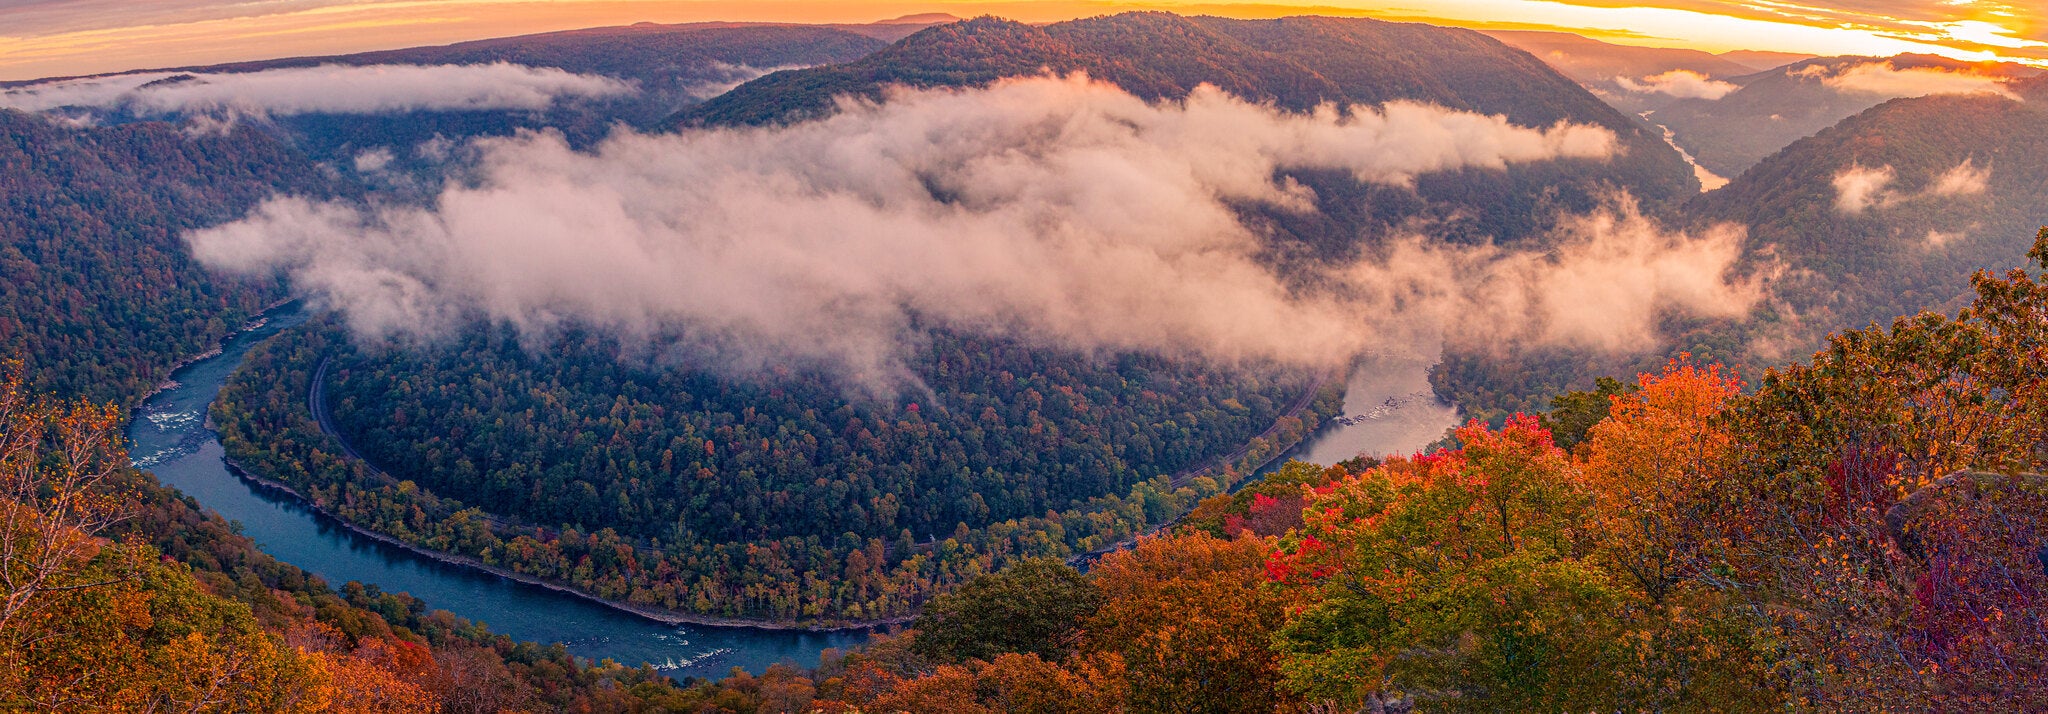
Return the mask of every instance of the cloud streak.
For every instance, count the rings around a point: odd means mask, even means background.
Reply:
[[[1739,85],[1713,79],[1696,72],[1680,69],[1645,77],[1639,81],[1624,77],[1618,77],[1614,80],[1617,85],[1630,92],[1664,94],[1675,98],[1717,100],[1739,89]]]
[[[616,79],[506,63],[470,65],[327,65],[236,73],[144,73],[40,83],[0,91],[0,107],[36,112],[73,108],[104,111],[121,109],[144,117],[216,111],[264,115],[383,113],[423,110],[540,110],[567,99],[618,97],[636,91],[632,85]]]
[[[1988,190],[1991,171],[1989,167],[1977,167],[1973,159],[1966,160],[1936,176],[1918,192],[1901,192],[1891,188],[1896,176],[1892,166],[1865,167],[1859,164],[1847,167],[1837,172],[1831,180],[1837,194],[1835,207],[1838,212],[1847,215],[1859,215],[1873,209],[1882,209],[1906,201],[1924,198],[1950,199],[1983,194]]]
[[[285,273],[296,289],[340,309],[355,332],[369,339],[431,337],[481,317],[543,336],[567,321],[635,338],[682,339],[717,367],[740,372],[793,363],[830,366],[877,390],[904,381],[903,361],[923,326],[1008,336],[1085,352],[1141,351],[1216,361],[1331,366],[1454,320],[1493,323],[1502,337],[1619,347],[1651,337],[1656,310],[1739,315],[1755,298],[1755,287],[1725,280],[1741,237],[1665,234],[1627,208],[1565,224],[1557,251],[1534,255],[1405,238],[1375,259],[1284,277],[1261,259],[1262,238],[1243,211],[1316,211],[1315,193],[1280,176],[1297,168],[1346,171],[1364,182],[1400,186],[1427,172],[1556,160],[1606,160],[1617,148],[1611,132],[1588,126],[1519,127],[1495,117],[1406,103],[1289,115],[1203,87],[1181,102],[1149,104],[1113,87],[1076,77],[1012,80],[979,90],[896,90],[881,104],[847,100],[833,117],[786,127],[696,130],[674,135],[619,133],[586,154],[545,133],[480,141],[474,180],[447,186],[431,207],[356,205],[277,197],[239,221],[188,235],[197,257],[216,269]]]
[[[1932,67],[1897,67],[1889,60],[1878,60],[1840,67],[1832,67],[1816,64],[1788,71],[1793,77],[1818,78],[1825,85],[1839,91],[1872,94],[1890,98],[1916,97],[1940,94],[1965,94],[1988,93],[2015,100],[2023,99],[2007,88],[2004,77],[1971,71]]]

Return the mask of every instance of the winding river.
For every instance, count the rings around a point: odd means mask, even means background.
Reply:
[[[231,338],[219,353],[174,372],[172,386],[147,399],[127,429],[135,464],[237,523],[267,553],[338,584],[353,580],[377,585],[387,591],[412,593],[433,608],[446,609],[522,641],[563,642],[574,655],[594,659],[609,658],[627,664],[651,663],[673,676],[717,677],[736,665],[757,673],[780,660],[813,666],[823,648],[856,646],[867,636],[860,632],[808,632],[725,627],[672,626],[610,608],[575,596],[447,564],[359,535],[287,496],[246,482],[225,468],[222,446],[204,420],[208,407],[250,348],[280,331],[305,321],[308,314],[293,305],[269,313],[267,324]]]
[[[127,429],[135,464],[234,522],[267,553],[337,584],[355,580],[422,598],[430,607],[449,610],[519,640],[564,643],[573,654],[592,659],[608,658],[631,665],[649,662],[672,676],[718,677],[737,665],[757,673],[778,661],[812,666],[823,649],[855,646],[866,638],[864,632],[812,632],[664,624],[568,594],[448,564],[360,535],[288,496],[247,482],[227,470],[221,445],[206,421],[206,409],[250,349],[260,342],[309,318],[294,304],[269,312],[266,323],[231,338],[218,353],[177,370],[170,386],[146,400]],[[1392,453],[1411,451],[1440,437],[1456,418],[1455,411],[1427,397],[1426,362],[1387,360],[1361,367],[1349,381],[1345,411],[1353,423],[1328,425],[1287,455],[1328,464],[1363,452]]]

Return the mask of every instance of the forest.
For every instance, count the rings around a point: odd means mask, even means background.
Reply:
[[[1336,384],[1321,375],[1217,369],[1137,355],[1092,359],[985,337],[935,333],[916,363],[924,394],[903,394],[893,403],[848,394],[832,375],[791,373],[758,383],[636,362],[608,337],[568,335],[540,354],[524,348],[510,328],[474,332],[459,343],[435,350],[377,351],[355,347],[345,331],[329,326],[291,332],[256,350],[226,388],[212,413],[230,457],[255,473],[283,481],[345,517],[408,541],[578,587],[609,599],[704,615],[812,624],[906,617],[931,593],[1020,556],[1064,557],[1103,547],[1170,520],[1297,441],[1339,408]],[[325,434],[305,405],[322,363],[338,435]],[[337,435],[361,451],[368,463],[345,458]]]
[[[2048,589],[2048,451],[2048,228],[2041,231],[2028,269],[1976,275],[1973,302],[1951,316],[1929,312],[1834,336],[1806,361],[1763,372],[1752,386],[1724,367],[1683,356],[1628,383],[1605,379],[1598,391],[1564,395],[1542,416],[1512,415],[1498,428],[1476,420],[1457,430],[1454,444],[1425,453],[1323,466],[1295,462],[1241,494],[1213,496],[1173,530],[1098,560],[1083,573],[1057,561],[1025,560],[936,598],[910,627],[852,654],[832,653],[816,666],[709,684],[731,711],[1065,712],[1070,711],[2032,711],[2047,706],[2048,622],[2039,600]]]
[[[102,128],[70,128],[11,110],[0,110],[0,352],[25,362],[38,391],[135,401],[166,377],[179,359],[204,352],[285,293],[281,284],[211,276],[190,257],[179,236],[186,230],[232,218],[281,187],[318,195],[335,190],[290,144],[252,129],[196,137],[161,122]]]
[[[406,596],[350,583],[338,590],[316,577],[264,554],[232,524],[130,466],[119,427],[126,415],[119,406],[36,394],[18,362],[0,365],[0,575],[0,710],[48,712],[151,711],[317,712],[688,711],[694,696],[651,669],[577,661],[560,646],[517,642]]]

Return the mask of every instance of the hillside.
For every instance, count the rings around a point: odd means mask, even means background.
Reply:
[[[1740,377],[1718,365],[1681,359],[1558,401],[1550,413],[1458,428],[1454,443],[1430,453],[1321,466],[1295,462],[1237,494],[1213,497],[1174,529],[1077,570],[1052,561],[1025,561],[936,599],[908,629],[796,677],[815,684],[806,706],[881,711],[1041,712],[1502,711],[2034,711],[2048,703],[2035,675],[2048,660],[2048,616],[2038,599],[2048,579],[2039,524],[2048,516],[2048,477],[2042,476],[2048,407],[2039,365],[2048,347],[2047,229],[2041,230],[2024,269],[1979,275],[1968,311],[1923,315],[1831,337],[1823,350],[1780,369]]]
[[[39,392],[130,402],[164,379],[179,360],[205,351],[283,293],[281,285],[221,278],[205,271],[190,257],[179,236],[187,230],[233,218],[279,189],[321,194],[335,190],[301,151],[270,133],[246,128],[222,135],[192,136],[166,123],[142,123],[102,128],[68,128],[33,115],[0,109],[0,353],[25,361]]]
[[[1963,292],[1956,288],[1975,269],[2009,267],[2029,230],[2048,223],[2048,138],[2038,129],[2048,117],[2039,100],[2025,102],[1988,95],[1896,99],[1867,110],[1767,158],[1724,189],[1700,197],[1687,210],[1700,219],[1734,221],[1749,227],[1752,252],[1770,251],[1794,270],[1811,273],[1812,279],[1788,285],[1785,298],[1811,313],[1815,329],[1841,329],[1923,309],[1952,309]]]
[[[1779,363],[1788,355],[1812,348],[1824,334],[1926,310],[1949,311],[1959,306],[1972,271],[2011,267],[2033,229],[2048,224],[2048,137],[2038,130],[2048,115],[2042,104],[2044,80],[2034,78],[2011,85],[2022,101],[1990,95],[1942,95],[1886,101],[1778,151],[1723,188],[1702,195],[1684,207],[1685,218],[1699,228],[1727,222],[1746,230],[1745,264],[1775,272],[1775,302],[1753,323],[1671,323],[1672,354],[1682,351],[1753,370]],[[1599,374],[1626,374],[1652,368],[1662,356],[1600,355],[1575,350],[1533,349],[1480,354],[1449,353],[1431,376],[1438,391],[1473,414],[1491,419],[1539,408],[1552,394],[1588,387]]]
[[[1616,107],[1631,114],[1657,109],[1683,98],[1717,90],[1715,83],[1753,74],[1760,69],[1707,52],[1689,49],[1641,47],[1603,42],[1568,33],[1536,31],[1488,31],[1487,35],[1538,57]],[[1672,73],[1684,73],[1700,78],[1683,86],[1659,83],[1656,78],[1667,77]]]
[[[886,85],[974,87],[1005,77],[1082,72],[1148,99],[1177,99],[1204,82],[1253,100],[1301,111],[1325,102],[1372,104],[1405,99],[1507,117],[1514,124],[1540,127],[1566,120],[1606,127],[1621,137],[1626,153],[1608,163],[1553,162],[1498,171],[1458,171],[1423,177],[1416,192],[1375,190],[1335,176],[1298,176],[1323,198],[1323,214],[1342,218],[1278,222],[1279,236],[1308,244],[1319,257],[1350,257],[1359,249],[1358,235],[1381,235],[1410,218],[1434,221],[1437,234],[1456,241],[1517,240],[1537,230],[1555,209],[1588,211],[1603,191],[1623,187],[1651,205],[1679,200],[1697,191],[1697,183],[1680,157],[1647,128],[1615,110],[1535,58],[1473,31],[1370,20],[1305,17],[1263,21],[1134,13],[1036,27],[988,17],[929,29],[854,63],[772,74],[675,116],[677,125],[753,124],[799,120],[825,113],[838,95],[877,98]]]
[[[1810,136],[1864,110],[1894,98],[1918,96],[1939,92],[1982,90],[1995,86],[1995,81],[2032,76],[2040,71],[2011,64],[1976,64],[1927,55],[1901,55],[1893,58],[1833,57],[1810,59],[1736,80],[1743,88],[1716,99],[1686,99],[1658,110],[1650,119],[1673,130],[1677,142],[1691,153],[1701,165],[1721,176],[1733,177],[1803,137]]]

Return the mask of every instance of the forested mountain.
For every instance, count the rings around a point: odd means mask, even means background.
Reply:
[[[1632,114],[1659,108],[1679,100],[1736,89],[1736,85],[1725,83],[1770,67],[1756,67],[1700,50],[1630,46],[1603,42],[1568,33],[1537,31],[1505,30],[1485,32],[1488,36],[1538,57],[1619,109]],[[1794,57],[1780,64],[1804,58]],[[1691,77],[1673,77],[1675,73]]]
[[[26,363],[39,391],[127,402],[138,400],[182,359],[207,351],[268,303],[283,297],[283,286],[267,281],[251,282],[209,274],[197,265],[181,241],[183,231],[233,218],[279,189],[322,195],[336,190],[301,151],[274,135],[248,127],[217,135],[194,136],[162,122],[100,128],[66,127],[33,115],[0,109],[0,351]]]
[[[1929,313],[1831,337],[1822,352],[1756,379],[1754,390],[1721,366],[1680,359],[1598,392],[1569,395],[1542,419],[1520,414],[1496,429],[1475,421],[1457,430],[1454,445],[1426,453],[1324,467],[1296,462],[1241,494],[1212,497],[1175,529],[1078,571],[1055,562],[1025,561],[933,601],[909,630],[787,678],[816,684],[801,706],[879,711],[1009,712],[1652,711],[2033,711],[2048,705],[2037,675],[2048,662],[2048,544],[2039,525],[2048,517],[2047,393],[2040,366],[2048,359],[2047,228],[2038,234],[2027,269],[1977,275],[1971,306],[1954,316]],[[766,710],[775,706],[739,680],[730,696]]]
[[[474,41],[441,46],[195,68],[190,70],[241,72],[329,64],[352,65],[468,65],[508,63],[632,81],[636,91],[623,97],[561,106],[542,112],[414,112],[378,115],[317,115],[292,118],[289,122],[322,155],[379,147],[409,149],[438,135],[453,139],[510,134],[516,128],[553,127],[583,142],[603,136],[617,124],[644,126],[770,70],[854,61],[887,45],[889,36],[914,30],[918,25],[884,25],[882,34],[829,26],[700,24],[642,25],[599,28]]]
[[[702,615],[827,622],[904,616],[929,594],[1020,555],[1068,556],[1167,520],[1248,464],[1293,441],[1334,407],[1335,390],[1316,396],[1322,375],[1245,366],[1230,369],[1127,355],[1089,356],[973,335],[930,332],[910,367],[922,392],[883,403],[848,398],[832,374],[780,373],[747,381],[677,362],[650,368],[620,362],[619,349],[596,337],[567,337],[530,356],[516,335],[489,326],[437,346],[359,351],[339,332],[301,332],[251,359],[214,413],[232,457],[311,494],[330,508],[384,532],[639,604]],[[1203,82],[1237,95],[1300,111],[1327,102],[1376,104],[1405,99],[1494,114],[1530,128],[1577,121],[1615,131],[1626,148],[1609,162],[1570,160],[1423,174],[1414,188],[1364,185],[1345,172],[1297,176],[1322,202],[1322,212],[1270,211],[1274,261],[1357,258],[1384,230],[1414,219],[1440,220],[1444,240],[1512,242],[1562,210],[1591,208],[1598,192],[1628,189],[1652,203],[1688,195],[1697,188],[1676,154],[1638,125],[1530,56],[1475,33],[1409,24],[1319,19],[1244,21],[1137,13],[1036,27],[989,18],[932,27],[854,63],[776,73],[741,86],[678,119],[691,124],[760,123],[813,118],[841,95],[879,97],[884,85],[964,87],[1043,71],[1084,72],[1148,99],[1179,98]],[[389,475],[332,461],[338,445],[302,412],[308,389],[329,389],[338,434]]]
[[[2033,229],[2048,224],[2048,138],[2036,129],[2048,116],[2041,106],[2044,79],[2011,83],[2012,99],[1995,95],[1939,95],[1887,101],[1782,149],[1722,188],[1699,196],[1682,211],[1698,228],[1727,222],[1747,231],[1746,264],[1775,272],[1773,301],[1752,321],[1669,324],[1669,355],[1682,351],[1753,370],[1779,364],[1787,355],[1813,348],[1822,335],[1924,310],[1954,310],[1968,294],[1959,287],[1974,270],[2009,268]],[[1540,407],[1552,394],[1589,387],[1594,376],[1651,369],[1663,355],[1599,355],[1576,350],[1534,349],[1490,354],[1449,353],[1432,376],[1439,392],[1488,420]]]
[[[1625,151],[1608,162],[1560,161],[1491,170],[1448,171],[1421,177],[1415,190],[1364,187],[1346,176],[1298,175],[1320,198],[1321,216],[1297,220],[1275,217],[1277,241],[1304,243],[1315,256],[1353,258],[1361,246],[1360,236],[1382,235],[1405,220],[1428,219],[1433,235],[1458,242],[1519,241],[1543,225],[1558,210],[1589,211],[1605,190],[1626,190],[1652,206],[1690,196],[1699,188],[1689,168],[1652,130],[1606,104],[1535,58],[1473,31],[1375,20],[1303,17],[1259,21],[1130,12],[1037,27],[988,17],[930,28],[854,63],[768,75],[676,116],[681,125],[753,124],[816,117],[838,96],[878,98],[886,86],[953,87],[981,85],[1005,77],[1082,72],[1148,99],[1178,98],[1204,82],[1249,99],[1299,111],[1324,103],[1375,105],[1405,99],[1505,117],[1519,126],[1546,127],[1565,120],[1609,128],[1620,137]]]
[[[1971,63],[1933,56],[1908,54],[1889,58],[1863,57],[1826,57],[1807,60],[1735,80],[1743,88],[1716,99],[1699,98],[1680,101],[1658,110],[1650,119],[1673,130],[1676,139],[1703,166],[1724,177],[1735,177],[1786,146],[1889,99],[1945,92],[1986,91],[1998,80],[2029,77],[2041,71],[2015,64]]]
[[[520,130],[554,129],[582,146],[606,136],[619,126],[644,126],[768,71],[851,61],[887,45],[886,41],[923,27],[918,23],[847,27],[707,23],[690,25],[642,25],[590,29],[338,56],[308,57],[131,73],[142,78],[161,77],[131,90],[138,95],[152,88],[175,91],[178,82],[223,83],[297,70],[326,74],[272,82],[257,91],[300,103],[320,92],[343,98],[386,86],[392,106],[361,109],[333,107],[275,113],[253,108],[198,103],[191,106],[137,108],[119,101],[84,105],[67,110],[97,124],[166,120],[195,122],[199,126],[252,124],[281,133],[306,156],[349,173],[370,174],[370,184],[385,188],[438,183],[450,158],[446,152],[473,138],[511,135]],[[561,96],[537,106],[420,108],[437,93],[517,91],[485,86],[517,73],[562,72],[547,82],[612,83],[600,96]],[[39,92],[105,102],[104,92],[66,91],[94,83],[121,83],[121,74],[101,77],[14,83],[3,89],[24,97]],[[421,80],[374,75],[394,67],[413,67],[442,72],[461,66],[478,74]],[[342,77],[339,68],[362,68],[373,75]],[[390,180],[392,174],[415,176],[414,181]]]
[[[1989,95],[1928,97],[1894,100],[1868,110],[1768,158],[1723,190],[1701,196],[1690,209],[1702,220],[1733,220],[1749,227],[1753,251],[1772,254],[1803,273],[1784,287],[1783,296],[1820,329],[1851,327],[1923,309],[1951,310],[1964,295],[1954,287],[1974,269],[2008,267],[2022,242],[2014,238],[2048,222],[2048,139],[2037,129],[2048,116],[2038,102],[2045,98],[2037,85],[2019,87],[2032,102]]]
[[[1224,370],[1140,356],[1099,359],[992,339],[938,333],[913,366],[927,391],[886,402],[851,397],[831,374],[788,373],[748,382],[622,356],[614,340],[594,335],[567,336],[541,354],[527,352],[508,329],[473,333],[445,349],[418,353],[358,349],[343,331],[332,327],[289,332],[251,355],[212,412],[230,456],[256,472],[282,480],[343,517],[417,544],[567,584],[608,599],[708,617],[816,624],[904,618],[931,594],[1020,556],[1068,556],[1108,545],[1168,521],[1295,442],[1338,408],[1339,392],[1311,374]],[[306,408],[309,389],[325,389],[338,434],[328,434]],[[371,461],[350,460],[339,436]]]

